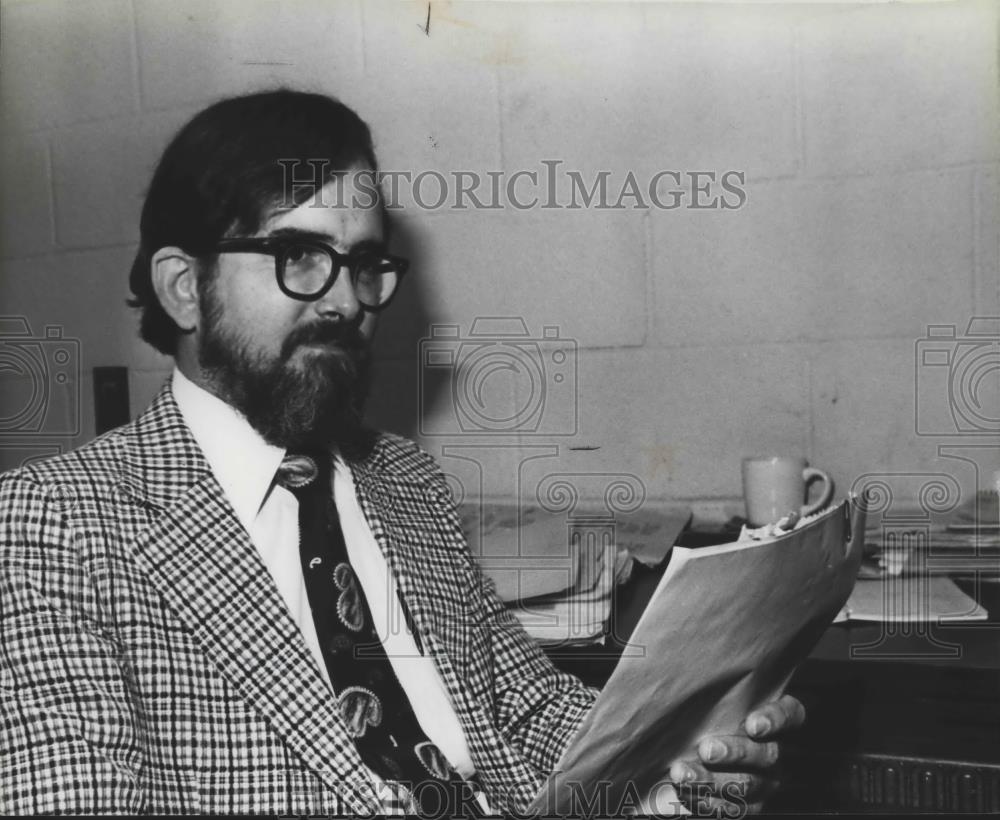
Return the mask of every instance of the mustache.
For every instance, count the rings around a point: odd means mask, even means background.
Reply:
[[[311,344],[334,344],[355,359],[363,359],[367,352],[367,343],[360,333],[359,323],[343,324],[336,322],[316,322],[295,329],[286,338],[281,346],[280,356],[282,360],[288,360],[298,347]]]

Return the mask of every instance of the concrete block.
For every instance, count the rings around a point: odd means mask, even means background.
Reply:
[[[967,445],[979,444],[996,446],[995,437],[964,433],[950,420],[949,405],[956,400],[968,407],[968,397],[949,389],[947,367],[940,373],[929,373],[918,357],[918,338],[836,342],[818,345],[811,354],[813,361],[813,451],[815,464],[831,471],[845,492],[860,475],[875,472],[927,475],[944,472],[959,481],[965,493],[974,487],[974,479],[954,459],[943,457],[939,448],[947,443]],[[996,420],[995,408],[1000,407],[1000,375],[995,370],[979,383],[978,398],[986,415]]]
[[[972,296],[971,172],[954,171],[817,182],[778,181],[747,186],[747,206],[737,210],[652,212],[656,342],[669,346],[920,334],[925,324],[968,311]]]
[[[84,3],[73,0],[48,0],[44,2],[11,5],[3,7],[0,40],[0,106],[5,124],[23,130],[97,120],[136,111],[138,107],[131,7],[128,0],[94,0]]]
[[[494,4],[457,4],[431,6],[428,26],[428,4],[409,2],[390,5],[364,4],[365,80],[358,88],[344,88],[341,96],[355,107],[372,127],[381,168],[387,171],[419,173],[433,171],[449,175],[456,171],[483,172],[500,168],[500,131],[495,49],[508,15]],[[400,185],[401,203],[411,204],[410,185]]]
[[[55,208],[57,241],[63,248],[85,248],[137,242],[139,237],[139,221],[142,203],[137,194],[141,184],[132,174],[131,162],[123,161],[129,154],[129,147],[135,142],[128,132],[131,121],[82,127],[57,133],[54,138],[53,161],[55,180]]]
[[[530,440],[517,434],[516,422],[506,426],[475,425],[476,421],[512,417],[518,408],[516,376],[505,379],[503,375],[487,377],[480,404],[454,379],[432,378],[442,374],[416,360],[398,360],[376,362],[372,388],[366,410],[366,421],[377,429],[392,431],[416,440],[438,460],[459,503],[474,503],[484,498],[518,498],[524,463],[536,458],[551,460],[559,451],[549,439]],[[469,411],[464,418],[473,424],[462,427],[457,414]]]
[[[641,344],[645,334],[645,287],[644,232],[641,214],[602,211],[532,211],[519,214],[508,211],[449,213],[417,219],[405,217],[414,252],[412,280],[405,285],[416,297],[424,328],[430,323],[462,324],[465,334],[476,317],[519,317],[536,337],[544,326],[558,326],[561,339],[573,339],[582,348]],[[402,313],[403,302],[390,308],[393,313]]]
[[[366,416],[374,426],[423,440],[437,448],[474,442],[501,442],[505,448],[516,448],[522,440],[536,437],[521,435],[525,431],[536,433],[560,427],[559,404],[563,397],[552,393],[554,369],[537,348],[529,343],[516,350],[486,345],[472,350],[468,344],[449,344],[440,340],[430,340],[422,350],[420,358],[376,361]]]
[[[512,21],[507,60],[502,70],[505,168],[534,167],[541,158],[559,158],[586,175],[609,169],[618,177],[633,171],[643,181],[659,170],[743,170],[752,178],[794,173],[796,163],[791,19],[784,11],[677,4],[635,4],[628,7],[592,4],[569,9],[555,4],[533,5],[518,9],[518,20]]]
[[[994,2],[914,3],[873,4],[847,13],[804,21],[800,33],[803,85],[803,123],[807,172],[813,175],[836,175],[943,166],[974,161],[995,161],[1000,153],[1000,100],[997,95],[998,7]]]
[[[41,254],[53,249],[53,225],[48,138],[40,133],[21,136],[5,135],[0,153],[0,177],[3,181],[0,191],[0,255],[7,258]]]
[[[54,134],[54,163],[57,237],[60,245],[69,248],[103,247],[109,245],[138,242],[141,208],[156,165],[169,141],[197,110],[186,108],[114,120],[98,124],[77,126]]]
[[[536,480],[533,471],[541,465],[549,465],[554,471],[559,469],[559,446],[546,442],[525,442],[505,437],[483,438],[464,438],[459,440],[422,437],[418,440],[440,463],[453,494],[458,504],[474,504],[481,500],[500,499],[508,502],[515,498],[525,503],[538,503],[526,500],[532,498]]]
[[[566,469],[624,471],[640,477],[650,498],[732,498],[741,495],[740,461],[743,456],[771,452],[808,454],[810,423],[807,360],[799,345],[747,345],[738,347],[667,350],[650,349],[583,351],[580,356],[579,397],[579,434],[561,442]]]
[[[1000,315],[1000,171],[994,166],[976,172],[976,235],[975,239],[976,283],[974,302],[974,312],[978,315]]]
[[[138,337],[138,314],[124,303],[129,294],[127,280],[135,248],[121,247],[35,258],[7,263],[0,285],[0,298],[6,314],[24,316],[35,334],[43,333],[45,326],[58,327],[66,338],[79,340],[80,367],[84,370],[100,365],[125,365],[131,368],[163,369],[171,363]]]
[[[165,4],[151,0],[135,0],[144,108],[163,108],[183,106],[262,88],[272,88],[282,85],[339,94],[359,78],[361,60],[360,14],[357,2],[332,3],[310,0],[291,4],[268,0],[247,3],[230,0],[208,4],[187,0]]]

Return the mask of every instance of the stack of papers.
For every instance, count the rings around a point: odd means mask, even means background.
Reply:
[[[958,508],[950,518],[947,525],[947,530],[955,532],[990,532],[994,534],[1000,532],[1000,488],[993,490],[981,490],[974,497]]]
[[[870,517],[865,535],[865,560],[861,574],[861,578],[876,578],[886,575],[946,575],[991,573],[1000,575],[1000,513],[997,493],[990,490],[979,492],[949,515],[932,517],[915,515],[907,520],[876,516]]]
[[[629,578],[633,560],[653,566],[661,562],[690,518],[690,510],[640,510],[630,514],[612,516],[596,504],[575,509],[571,515],[553,513],[536,506],[485,502],[461,508],[462,524],[471,550],[486,576],[494,582],[498,594],[529,633],[542,644],[603,643],[611,613],[615,586]]]
[[[611,613],[615,585],[628,580],[633,562],[627,551],[607,548],[601,551],[601,560],[596,583],[592,587],[574,588],[560,594],[525,600],[512,601],[508,606],[531,636],[543,644],[586,643],[603,643]]]

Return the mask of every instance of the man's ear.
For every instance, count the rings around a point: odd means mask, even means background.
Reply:
[[[190,332],[197,328],[200,320],[200,315],[197,286],[197,265],[196,260],[177,247],[164,247],[154,252],[151,262],[152,285],[162,307],[183,332]]]

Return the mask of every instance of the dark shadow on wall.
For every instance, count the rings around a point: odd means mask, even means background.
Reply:
[[[421,251],[426,230],[414,225],[412,220],[397,220],[392,225],[391,251],[410,259],[409,271],[392,303],[380,317],[373,350],[373,379],[366,410],[366,421],[375,428],[413,437],[419,434],[421,370],[420,351],[421,341],[430,335],[430,327],[437,318],[426,288],[426,273],[423,265],[426,255]],[[434,385],[425,384],[425,406],[433,406]]]

